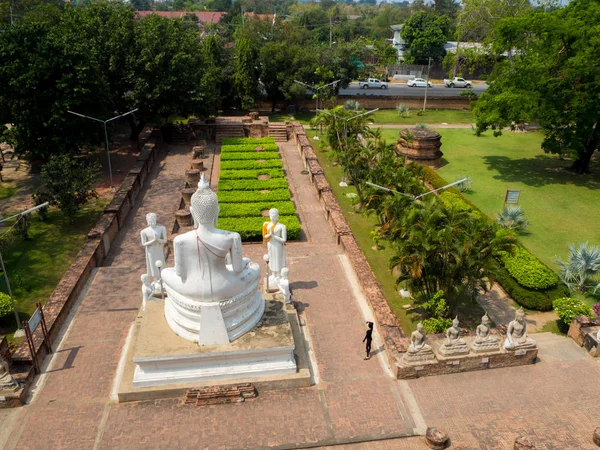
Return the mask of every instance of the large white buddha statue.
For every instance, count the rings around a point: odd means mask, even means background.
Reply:
[[[203,175],[196,191],[191,198],[190,210],[197,228],[176,237],[173,244],[174,254],[174,268],[167,268],[161,271],[162,280],[167,294],[165,302],[165,316],[170,327],[180,336],[191,341],[196,341],[201,345],[218,345],[227,344],[254,328],[264,314],[265,304],[259,289],[260,266],[243,257],[241,237],[238,233],[217,229],[215,225],[219,211],[218,199]]]

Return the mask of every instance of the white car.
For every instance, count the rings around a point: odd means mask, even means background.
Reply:
[[[427,82],[422,78],[414,78],[416,79],[409,80],[406,84],[410,87],[426,87],[427,84],[429,87],[433,87],[432,83],[431,82]]]

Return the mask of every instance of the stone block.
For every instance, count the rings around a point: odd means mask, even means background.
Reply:
[[[600,447],[600,427],[596,427],[594,430],[593,437],[593,441],[596,445]]]
[[[190,165],[192,169],[196,169],[200,171],[203,171],[204,169],[204,163],[202,160],[198,159],[193,159],[192,161],[191,159]]]
[[[184,209],[180,209],[175,212],[176,219],[180,227],[184,227],[191,226],[193,225],[193,221],[192,216],[189,210]]]
[[[121,229],[124,225],[126,217],[130,210],[132,206],[130,202],[129,197],[126,193],[118,191],[115,195],[112,200],[107,206],[104,211],[106,213],[112,213],[116,215],[119,229]]]
[[[185,180],[188,186],[191,187],[197,187],[198,184],[200,180],[200,170],[196,169],[189,169],[191,170],[186,170],[185,175]]]
[[[536,450],[536,446],[534,442],[528,437],[524,436],[520,436],[515,439],[513,448],[515,449],[513,450]]]
[[[583,328],[588,328],[596,326],[600,326],[600,318],[596,318],[592,319],[586,316],[582,315],[576,317],[573,319],[569,328],[568,335],[570,337],[580,346],[584,346],[586,332]]]
[[[449,440],[449,438],[446,434],[434,427],[428,427],[426,431],[425,440],[428,447],[435,450],[440,450],[445,448]]]

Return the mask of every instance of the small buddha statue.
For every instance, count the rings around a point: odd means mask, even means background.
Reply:
[[[163,226],[157,225],[157,217],[155,213],[147,213],[146,218],[148,227],[141,231],[141,242],[145,249],[146,257],[147,275],[155,281],[160,278],[160,271],[155,263],[160,261],[163,267],[165,266],[164,247],[167,241],[167,235],[166,228]]]
[[[446,340],[440,348],[440,353],[447,355],[464,354],[469,352],[467,345],[465,341],[460,335],[460,330],[458,316],[453,321],[451,326],[446,331]]]
[[[278,282],[279,292],[283,296],[285,303],[291,303],[291,293],[289,283],[289,269],[285,266],[281,271],[280,277]]]
[[[0,356],[0,391],[5,390],[16,390],[19,386],[15,379],[10,375],[8,362]]]
[[[506,339],[504,343],[504,348],[507,350],[515,350],[535,348],[536,342],[528,337],[526,330],[525,312],[521,308],[515,312],[515,319],[508,324]]]
[[[427,364],[435,361],[435,357],[432,348],[425,342],[426,334],[422,323],[419,323],[416,330],[411,333],[411,343],[407,351],[404,355],[403,360],[404,364],[409,365],[419,365],[425,363]]]
[[[497,351],[499,348],[499,340],[498,336],[491,333],[490,320],[486,313],[482,318],[481,323],[476,329],[476,336],[472,345],[471,344],[471,349],[475,352],[482,352]]]

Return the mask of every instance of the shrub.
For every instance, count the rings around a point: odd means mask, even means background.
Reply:
[[[560,280],[557,275],[553,272],[538,259],[530,253],[525,248],[516,248],[514,254],[504,253],[501,258],[507,270],[510,274],[521,286],[535,290],[546,290],[557,286]]]
[[[520,231],[524,231],[529,223],[526,219],[523,211],[521,207],[517,205],[506,205],[503,210],[497,213],[496,221],[501,227],[513,230]]]
[[[446,331],[452,324],[452,319],[446,318],[429,318],[422,321],[423,325],[425,329],[428,333],[442,333]]]
[[[226,170],[221,170],[219,176],[219,180],[227,180],[256,179],[261,175],[268,175],[271,179],[276,178],[284,178],[284,173],[282,169],[262,169],[240,170],[235,170],[230,169]]]
[[[427,302],[423,303],[423,307],[427,310],[428,314],[433,318],[442,318],[447,317],[449,312],[449,308],[444,298],[444,291],[438,290]]]
[[[590,245],[587,243],[580,243],[577,247],[573,244],[569,246],[569,257],[566,263],[559,259],[555,262],[561,267],[561,280],[568,286],[570,290],[576,289],[581,292],[585,292],[592,287],[595,293],[600,287],[600,283],[594,286],[590,278],[600,272],[600,248]]]
[[[583,315],[590,316],[592,315],[592,311],[590,307],[580,300],[567,297],[563,297],[553,301],[552,305],[554,310],[564,325],[568,327],[576,316]]]
[[[231,169],[236,170],[252,170],[256,169],[279,168],[283,168],[282,159],[272,159],[261,162],[254,160],[239,160],[221,161],[220,166],[220,170],[227,170]]]
[[[220,218],[233,217],[263,217],[260,213],[264,210],[269,210],[272,208],[277,208],[279,212],[280,216],[286,216],[295,215],[296,211],[293,201],[285,201],[283,202],[267,202],[245,203],[227,203],[220,205],[221,207],[219,215]],[[266,222],[267,217],[263,218]]]
[[[222,145],[230,145],[251,144],[275,144],[275,137],[264,137],[262,138],[224,138],[222,141]]]
[[[221,161],[246,160],[263,160],[280,159],[280,156],[278,152],[233,152],[231,153],[225,153],[221,155]]]
[[[471,191],[472,186],[472,180],[469,176],[465,175],[464,175],[457,177],[456,181],[463,180],[462,182],[456,185],[455,184],[456,189],[462,193]]]
[[[347,100],[344,105],[344,109],[347,110],[354,111],[358,111],[360,108],[360,104],[358,101],[354,100]]]
[[[238,145],[223,145],[221,148],[221,154],[227,153],[246,152],[252,152],[257,154],[261,154],[263,152],[278,152],[278,146],[275,144],[242,144]],[[261,151],[256,150],[257,147],[262,147]]]
[[[600,316],[600,303],[595,303],[592,308],[594,313],[596,316]]]
[[[277,189],[269,192],[251,191],[230,191],[218,192],[219,204],[231,203],[243,203],[288,201],[292,198],[289,189]]]
[[[568,289],[563,285],[559,285],[552,289],[544,291],[530,290],[520,285],[508,272],[505,267],[500,267],[496,275],[496,280],[513,299],[520,305],[529,309],[541,311],[548,311],[552,309],[552,301],[557,298],[569,295]]]
[[[452,192],[447,191],[440,193],[440,199],[444,202],[445,206],[450,208],[453,206],[460,211],[464,211],[471,212],[472,210],[471,206],[463,199],[461,195]]]
[[[423,123],[418,123],[420,124],[416,124],[415,128],[418,129],[426,129],[428,128],[427,124]]]
[[[241,180],[220,180],[218,187],[219,192],[226,191],[256,190],[272,190],[276,189],[287,188],[288,184],[286,178],[274,178],[276,179],[260,180],[243,179]]]
[[[246,218],[227,218],[219,219],[219,228],[225,229],[229,231],[238,232],[241,236],[243,241],[258,241],[262,240],[262,224],[270,219],[263,217],[248,217]],[[300,238],[301,230],[301,226],[298,218],[295,216],[280,216],[280,223],[284,224],[287,228],[287,236],[288,240],[297,240]]]
[[[400,117],[410,117],[410,112],[408,106],[404,104],[399,104],[398,106],[397,104],[396,110],[398,113]]]
[[[11,299],[9,295],[3,292],[0,292],[0,317],[3,317],[11,313],[13,310]]]

